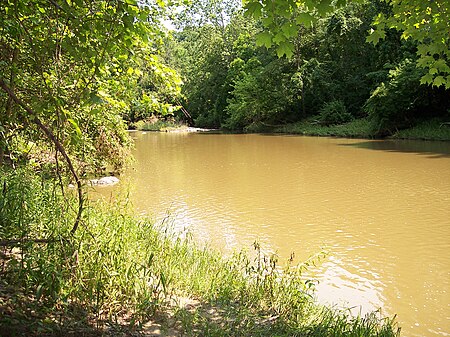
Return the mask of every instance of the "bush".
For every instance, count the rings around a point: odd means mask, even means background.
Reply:
[[[410,125],[412,119],[422,107],[425,107],[428,101],[427,96],[427,87],[420,85],[420,80],[424,73],[423,69],[416,67],[414,60],[406,59],[394,69],[390,71],[389,77],[389,81],[381,83],[374,91],[371,96],[366,102],[364,108],[374,123],[376,130],[373,131],[378,135],[383,136],[393,134],[397,129],[406,127]]]
[[[328,125],[334,125],[341,124],[349,122],[353,120],[353,116],[348,112],[344,103],[340,100],[333,100],[333,101],[325,103],[323,107],[320,109],[319,120],[321,124]]]

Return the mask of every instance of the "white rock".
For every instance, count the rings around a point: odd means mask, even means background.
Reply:
[[[118,183],[119,181],[120,180],[116,177],[112,176],[106,176],[108,177],[103,177],[98,180],[98,184],[101,185],[114,185]]]
[[[112,176],[106,176],[108,177],[103,177],[99,179],[94,179],[90,180],[90,183],[92,186],[97,185],[105,185],[103,186],[110,185],[114,185],[118,183],[119,181],[120,180],[116,177]]]

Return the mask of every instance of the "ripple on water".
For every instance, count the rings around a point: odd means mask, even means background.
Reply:
[[[429,143],[413,143],[413,149],[406,143],[318,138],[245,135],[230,136],[210,135],[173,136],[148,133],[142,136],[136,135],[136,170],[128,173],[131,179],[135,179],[138,193],[131,196],[135,204],[164,216],[167,208],[177,210],[175,223],[187,225],[201,238],[227,251],[242,248],[251,249],[251,244],[258,238],[269,250],[278,252],[282,261],[295,251],[298,262],[325,248],[331,252],[315,272],[322,281],[318,286],[320,299],[331,301],[348,301],[350,305],[362,305],[364,311],[381,306],[390,314],[398,313],[405,336],[446,336],[450,330],[449,308],[450,268],[450,178],[450,156],[430,157],[430,153],[450,153],[450,144],[445,143],[438,145],[447,151],[432,149],[424,156]]]

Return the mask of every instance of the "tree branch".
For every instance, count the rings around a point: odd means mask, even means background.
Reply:
[[[78,176],[75,170],[71,160],[67,153],[62,145],[49,128],[41,122],[37,115],[28,105],[15,95],[14,91],[4,82],[3,78],[0,78],[0,86],[8,95],[13,101],[24,109],[33,118],[33,122],[37,125],[54,144],[56,148],[61,154],[64,158],[74,179],[75,179],[77,185],[78,197],[78,211],[76,219],[73,227],[70,234],[74,234],[78,227],[80,222],[83,209],[84,198],[83,194],[81,181]]]

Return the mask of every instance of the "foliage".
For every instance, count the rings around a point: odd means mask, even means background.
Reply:
[[[192,116],[197,126],[206,127],[220,127],[227,117],[225,111],[234,76],[233,71],[230,67],[234,59],[241,58],[246,59],[252,56],[253,50],[251,49],[253,32],[256,28],[252,20],[245,20],[239,11],[224,9],[226,2],[216,1],[208,5],[204,2],[199,3],[195,2],[186,10],[190,15],[181,14],[180,22],[176,21],[174,25],[181,25],[185,29],[174,33],[174,39],[168,42],[167,58],[170,65],[179,71],[184,81],[183,94],[185,98],[182,103],[185,108]],[[219,21],[211,20],[211,16],[224,19]],[[237,1],[233,1],[231,7],[235,8]],[[194,18],[192,23],[186,18]],[[198,23],[195,18],[200,18]],[[203,25],[197,25],[200,21]]]
[[[207,20],[195,20],[190,24],[185,16],[183,30],[175,33],[174,48],[179,57],[171,56],[180,72],[184,75],[186,84],[183,89],[186,98],[183,104],[193,115],[197,126],[218,127],[235,130],[255,131],[268,130],[276,125],[295,122],[313,116],[324,123],[345,123],[354,118],[360,119],[367,116],[366,102],[377,88],[390,80],[390,71],[401,66],[407,60],[416,60],[416,42],[401,40],[401,34],[393,30],[387,30],[385,39],[374,45],[365,42],[375,14],[382,13],[387,16],[393,12],[391,6],[383,1],[374,1],[360,3],[352,1],[346,4],[342,2],[335,8],[330,7],[321,13],[314,9],[317,3],[311,0],[306,7],[298,7],[289,17],[286,2],[275,1],[269,10],[264,1],[253,7],[255,15],[243,17],[239,11],[234,11],[226,25],[222,27]],[[311,25],[298,23],[296,36],[285,37],[293,46],[291,59],[283,58],[277,60],[277,48],[262,48],[258,45],[271,46],[264,41],[269,35],[276,40],[272,31],[261,30],[271,19],[281,30],[280,34],[288,34],[288,28],[282,29],[284,23],[293,21],[297,14],[304,20],[307,11],[311,12]],[[424,88],[411,94],[410,100],[415,102],[421,100],[423,90],[432,98],[423,100],[421,107],[432,111],[433,116],[442,115],[446,110],[445,88]],[[414,120],[407,116],[409,111],[398,109],[391,112],[391,129],[406,127],[414,124],[417,114],[413,114]],[[253,2],[249,1],[245,7],[248,15]],[[209,5],[213,8],[221,8],[215,1]],[[403,82],[399,84],[399,90],[408,83]],[[380,129],[379,135],[390,133]],[[380,121],[373,120],[374,126]],[[216,15],[226,17],[226,13]],[[185,64],[182,59],[189,60]]]
[[[322,124],[329,125],[341,124],[346,123],[352,120],[353,116],[347,112],[347,110],[343,102],[339,100],[333,100],[335,101],[328,102],[320,109],[319,120]]]
[[[195,1],[192,1],[184,5],[183,8],[176,13],[173,22],[176,28],[180,30],[184,30],[189,27],[192,28],[210,25],[224,30],[227,25],[236,12],[240,10],[241,4],[241,0],[199,0]]]
[[[130,105],[127,110],[123,115],[129,125],[133,122],[146,119],[153,115],[160,116],[165,116],[172,115],[179,109],[178,100],[180,98],[182,81],[178,73],[173,69],[164,64],[162,58],[156,54],[142,53],[138,58],[138,68],[134,70],[141,74],[129,91],[133,93],[130,98]]]
[[[449,46],[450,38],[448,34],[448,23],[450,19],[450,8],[447,0],[440,0],[429,2],[418,0],[384,0],[391,9],[390,14],[379,12],[373,22],[376,30],[372,29],[367,41],[375,43],[386,37],[386,28],[392,28],[402,31],[402,38],[414,40],[418,45],[418,60],[417,65],[428,70],[421,79],[421,83],[450,88],[450,50]],[[261,20],[266,30],[258,35],[257,41],[259,45],[263,45],[269,48],[273,45],[277,46],[278,57],[285,55],[289,58],[293,56],[295,47],[291,39],[297,35],[301,26],[309,27],[315,24],[322,18],[347,4],[362,3],[362,0],[341,0],[337,1],[325,0],[279,0],[271,1],[248,0],[244,2],[247,15],[252,16]]]
[[[389,72],[389,81],[381,83],[372,94],[366,103],[365,108],[370,117],[375,121],[375,125],[378,134],[392,134],[396,128],[406,127],[411,125],[413,117],[420,112],[426,105],[428,92],[425,87],[420,85],[420,79],[424,71],[416,67],[413,61],[407,59],[397,67]]]
[[[450,141],[450,116],[448,116],[446,121],[438,119],[434,119],[422,122],[410,128],[397,131],[392,137],[396,139],[408,139],[429,140],[433,140]]]
[[[269,48],[273,45],[277,45],[277,53],[280,58],[285,55],[290,59],[294,54],[295,46],[291,39],[297,37],[298,33],[302,26],[308,28],[317,23],[319,18],[324,17],[331,12],[345,5],[347,0],[334,1],[328,0],[324,1],[308,0],[270,1],[272,2],[252,0],[247,0],[243,2],[246,10],[246,15],[260,19],[266,30],[258,35],[258,45],[263,45]],[[352,1],[359,4],[362,1],[356,0]]]
[[[230,93],[226,110],[229,116],[224,126],[231,129],[241,129],[246,126],[250,126],[255,123],[272,124],[289,117],[289,113],[294,110],[299,104],[296,96],[295,87],[291,84],[290,64],[282,60],[266,57],[264,66],[258,58],[251,58],[245,63],[241,64],[241,70],[234,82],[233,89]]]
[[[146,75],[151,74],[155,83],[157,78],[163,78],[164,86],[160,85],[150,89],[145,76],[140,82],[142,88],[139,99],[150,109],[171,110],[171,106],[157,102],[155,92],[176,94],[179,82],[173,71],[161,65],[154,55],[164,33],[158,27],[166,3],[162,1],[144,4],[134,0],[125,1],[85,0],[58,3],[53,1],[7,0],[0,9],[0,108],[6,112],[0,115],[0,165],[6,155],[13,167],[17,158],[30,160],[29,153],[16,145],[26,144],[25,149],[36,146],[47,152],[53,148],[55,152],[53,164],[60,175],[68,172],[77,186],[78,200],[78,209],[72,232],[76,231],[82,217],[84,198],[81,176],[106,170],[119,171],[126,161],[129,142],[122,116],[128,112],[142,72],[139,67],[144,68]],[[141,64],[148,60],[149,71]],[[41,155],[40,161],[48,161],[48,157]]]
[[[1,143],[3,151],[7,154],[17,151],[11,145],[10,137],[17,129],[26,141],[36,142],[42,138],[37,127],[41,122],[54,136],[51,142],[58,142],[83,165],[78,169],[81,173],[110,164],[117,170],[123,163],[124,154],[122,150],[128,141],[121,116],[129,114],[131,101],[139,99],[145,107],[139,110],[168,110],[172,108],[156,100],[177,94],[179,81],[173,71],[162,64],[156,55],[159,42],[164,34],[158,27],[165,3],[159,0],[157,4],[140,4],[136,1],[75,1],[58,3],[54,1],[6,1],[0,10],[0,46],[1,52],[0,65],[1,81],[30,109],[27,113],[4,91],[0,96],[0,105],[7,113],[1,115],[0,120],[5,135]],[[139,94],[133,95],[139,85],[141,89]],[[155,88],[149,88],[150,80]]]
[[[163,131],[172,128],[174,129],[183,127],[182,123],[177,122],[174,120],[168,119],[164,120],[160,119],[152,120],[153,119],[150,119],[146,120],[141,120],[137,122],[132,124],[132,127],[136,129],[136,130],[147,131]]]
[[[388,16],[382,13],[378,14],[374,21],[375,30],[371,29],[371,35],[366,39],[370,42],[377,43],[386,36],[386,28],[392,28],[402,32],[401,37],[406,40],[410,39],[417,42],[418,66],[427,70],[420,79],[421,84],[427,84],[438,87],[442,86],[450,90],[450,37],[448,33],[448,23],[450,20],[450,7],[447,0],[439,0],[426,2],[418,0],[410,0],[406,1],[394,0],[385,0],[392,7],[392,14]]]
[[[305,135],[308,136],[331,136],[351,138],[375,138],[373,122],[365,118],[362,119],[356,119],[350,122],[344,124],[327,126],[319,124],[317,120],[305,120],[301,122],[286,125],[272,129],[274,132]]]

